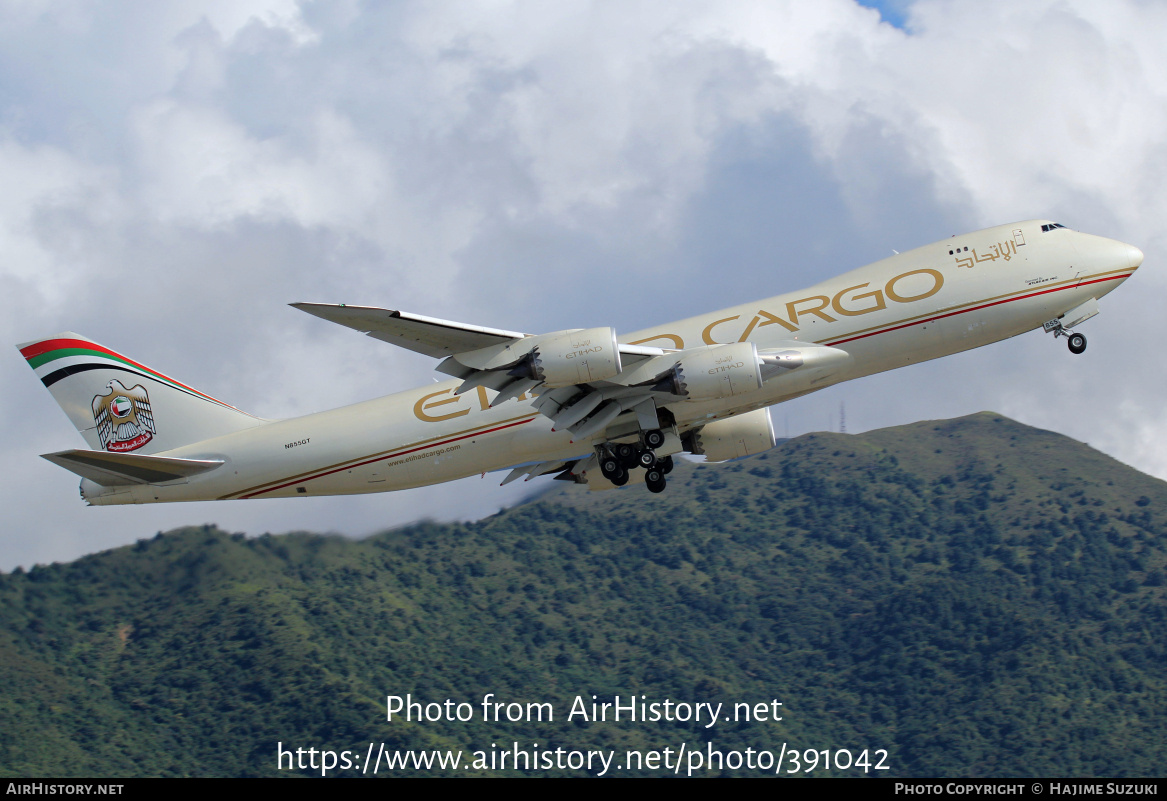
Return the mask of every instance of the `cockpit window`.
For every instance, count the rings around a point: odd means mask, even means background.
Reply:
[[[1051,231],[1055,229],[1062,229],[1067,227],[1062,224],[1058,223],[1054,223],[1050,224],[1042,224],[1042,232],[1047,232]]]

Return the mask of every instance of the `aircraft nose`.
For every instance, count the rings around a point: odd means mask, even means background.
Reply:
[[[1124,245],[1128,252],[1129,267],[1133,269],[1137,268],[1142,264],[1144,256],[1143,252],[1138,247],[1131,245]]]

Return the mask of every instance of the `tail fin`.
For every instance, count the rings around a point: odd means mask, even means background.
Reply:
[[[225,434],[261,425],[264,421],[243,412],[77,334],[66,332],[50,338],[18,345],[22,354],[92,449],[120,453],[158,453]]]

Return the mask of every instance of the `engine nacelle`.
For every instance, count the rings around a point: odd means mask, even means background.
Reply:
[[[761,453],[774,447],[777,443],[768,410],[764,408],[729,418],[715,421],[700,428],[685,437],[687,447],[692,453],[705,455],[708,462],[721,462]]]
[[[609,379],[619,374],[622,369],[619,348],[615,330],[609,326],[563,333],[543,339],[523,361],[522,371],[530,378],[541,381],[548,387],[553,388]]]
[[[674,371],[677,393],[691,400],[715,400],[743,394],[760,389],[762,385],[761,361],[758,356],[756,345],[750,342],[740,342],[685,352]]]

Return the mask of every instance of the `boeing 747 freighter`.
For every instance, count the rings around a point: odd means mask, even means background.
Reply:
[[[451,322],[395,310],[364,306],[294,303],[302,311],[437,360],[436,369],[450,379],[346,407],[287,420],[257,418],[80,335],[67,332],[18,347],[89,445],[43,456],[81,476],[81,495],[91,505],[317,496],[389,491],[434,484],[490,471],[509,470],[503,482],[549,474],[600,490],[642,481],[651,492],[664,491],[673,456],[685,450],[717,463],[759,453],[776,445],[767,407],[838,383],[979,347],[1037,329],[1066,339],[1071,353],[1082,353],[1087,341],[1077,328],[1099,312],[1099,300],[1129,278],[1144,260],[1139,248],[1039,219],[977,231],[898,254],[802,290],[623,335],[608,327],[530,334]]]

